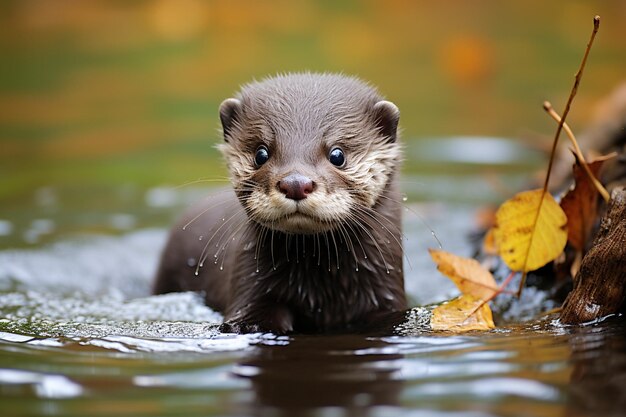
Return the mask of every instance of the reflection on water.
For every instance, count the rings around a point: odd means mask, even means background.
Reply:
[[[223,317],[204,305],[200,294],[184,293],[150,296],[150,283],[167,232],[159,227],[192,201],[202,199],[207,190],[193,187],[139,189],[131,186],[112,190],[94,189],[77,197],[73,189],[41,188],[29,200],[0,210],[12,220],[0,222],[0,242],[8,249],[0,250],[0,400],[3,415],[111,416],[116,415],[166,416],[246,415],[265,416],[489,416],[620,415],[624,407],[626,368],[625,323],[616,321],[580,328],[564,328],[548,321],[518,325],[502,323],[494,332],[454,335],[412,331],[403,336],[389,334],[373,337],[352,335],[276,337],[268,334],[244,335],[222,334],[216,329]],[[441,243],[444,249],[462,255],[472,254],[466,238],[473,228],[473,206],[451,205],[449,201],[498,198],[498,191],[483,180],[493,169],[499,181],[518,189],[519,169],[533,162],[513,143],[499,140],[489,143],[502,151],[484,155],[476,167],[471,156],[458,162],[459,147],[424,140],[422,148],[406,149],[409,155],[425,155],[419,165],[429,164],[428,146],[439,146],[446,170],[435,177],[404,176],[403,187],[408,197],[404,213],[406,290],[413,305],[425,305],[454,297],[456,288],[438,273],[426,250]],[[497,315],[513,324],[554,306],[538,288],[528,288],[520,302],[503,296],[494,306]],[[449,203],[414,204],[416,197],[442,198]]]
[[[213,340],[232,340],[204,347],[202,352],[183,348],[146,350],[123,337],[102,346],[81,343],[82,339],[52,342],[40,339],[3,337],[0,346],[0,398],[12,415],[33,415],[41,413],[53,415],[245,415],[274,416],[315,415],[371,415],[375,416],[432,415],[493,416],[622,415],[625,395],[626,353],[625,327],[623,322],[610,322],[591,327],[566,329],[550,325],[518,327],[490,333],[459,336],[426,334],[414,337],[369,338],[356,336],[311,336],[277,337],[256,335],[243,337],[213,335]],[[206,336],[188,336],[187,343]]]
[[[369,408],[381,406],[399,406],[401,393],[406,379],[401,376],[402,359],[404,355],[395,347],[380,339],[367,339],[351,336],[324,337],[295,337],[286,345],[279,348],[261,346],[233,368],[234,375],[251,380],[254,394],[252,403],[248,405],[251,410],[257,410],[257,415],[267,415],[269,409],[278,415],[290,416],[300,414],[307,410],[321,408],[330,410],[334,407],[342,407],[346,415],[364,415]]]
[[[598,415],[624,415],[626,408],[626,327],[623,322],[612,326],[609,324],[597,327],[589,327],[580,332],[573,334],[569,341],[573,366],[569,389],[571,396],[570,410],[572,415],[584,415],[592,412]]]
[[[293,416],[297,415],[446,416],[486,416],[621,415],[626,395],[626,324],[618,320],[580,328],[564,328],[549,322],[534,322],[520,326],[506,325],[492,332],[463,335],[416,333],[411,336],[290,336],[220,334],[216,328],[222,317],[203,305],[200,295],[188,293],[149,296],[149,283],[166,233],[162,230],[143,230],[120,236],[69,239],[35,250],[9,250],[0,252],[0,399],[5,415],[109,416],[114,415],[222,415]],[[468,249],[462,238],[471,228],[471,209],[443,205],[414,207],[422,217],[406,212],[407,255],[414,269],[407,268],[407,291],[416,304],[438,301],[454,294],[452,286],[436,272],[427,257],[426,247],[436,246],[424,221],[434,230],[446,249],[465,254]],[[516,309],[517,318],[548,307],[538,290],[526,292],[536,303],[531,312]]]

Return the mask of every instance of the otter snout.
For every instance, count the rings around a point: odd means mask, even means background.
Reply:
[[[279,181],[277,187],[280,192],[284,194],[286,198],[297,201],[305,199],[307,195],[314,191],[315,187],[315,183],[309,178],[303,175],[295,173],[297,174],[291,174]]]

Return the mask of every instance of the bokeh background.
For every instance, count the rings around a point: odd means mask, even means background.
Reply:
[[[602,26],[569,120],[576,131],[593,118],[597,101],[626,78],[626,3],[622,0],[582,1],[417,1],[401,0],[369,1],[139,0],[1,0],[0,11],[0,218],[18,217],[32,204],[45,205],[56,200],[53,190],[71,190],[73,215],[106,206],[112,188],[119,194],[133,187],[144,189],[162,184],[177,186],[201,178],[221,177],[226,173],[212,144],[219,141],[217,109],[220,101],[232,94],[245,82],[281,72],[309,70],[340,72],[357,75],[377,85],[383,94],[400,107],[405,142],[459,135],[497,136],[537,142],[552,135],[555,127],[540,108],[546,98],[562,110],[590,32],[593,14],[602,15]],[[418,169],[409,158],[404,169]]]

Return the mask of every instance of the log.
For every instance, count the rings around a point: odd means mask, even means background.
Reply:
[[[574,288],[565,300],[561,314],[561,322],[568,324],[578,324],[594,320],[609,315],[626,311],[626,187],[614,188],[607,212],[602,219],[600,227],[590,249],[582,260],[581,267],[574,280]]]

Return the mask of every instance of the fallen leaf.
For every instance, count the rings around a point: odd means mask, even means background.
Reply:
[[[464,258],[442,250],[429,249],[429,253],[437,265],[438,270],[452,280],[460,291],[464,294],[469,294],[484,300],[494,296],[499,290],[492,274],[474,259]]]
[[[567,239],[567,217],[550,193],[543,193],[541,189],[537,189],[519,193],[501,205],[496,214],[496,224],[494,228],[494,237],[500,256],[511,270],[525,272],[536,270],[556,258],[564,249]]]
[[[435,308],[432,312],[431,325],[431,329],[435,330],[458,331],[485,330],[489,330],[495,328],[493,321],[491,309],[488,304],[484,303],[481,298],[468,294],[464,294]],[[477,307],[478,310],[471,314]]]
[[[498,207],[490,205],[485,207],[480,208],[475,212],[474,217],[474,222],[479,230],[486,230],[492,228],[495,222],[495,214]],[[490,176],[486,178],[491,178]]]
[[[495,241],[493,228],[490,228],[486,233],[483,239],[482,250],[484,254],[493,256],[498,254],[497,247]]]
[[[575,249],[582,252],[590,236],[591,231],[597,216],[597,209],[598,193],[591,180],[581,165],[576,154],[576,161],[573,167],[573,173],[575,182],[575,186],[567,192],[561,201],[560,205],[567,217],[568,221],[568,241]],[[616,156],[616,153],[597,158],[588,163],[589,168],[593,175],[597,178],[604,162]]]

